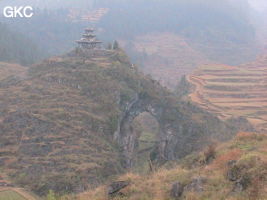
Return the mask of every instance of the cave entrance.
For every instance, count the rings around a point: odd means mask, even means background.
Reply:
[[[136,146],[136,152],[133,164],[133,171],[139,173],[146,173],[150,171],[150,155],[155,148],[156,144],[158,143],[159,131],[159,124],[155,117],[153,117],[150,113],[146,112],[144,112],[140,114],[133,120],[132,126],[138,134],[138,140]]]

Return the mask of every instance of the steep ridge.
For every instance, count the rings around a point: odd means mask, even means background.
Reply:
[[[150,158],[153,163],[163,163],[169,160],[179,159],[194,151],[199,150],[209,143],[211,138],[224,140],[230,138],[239,130],[231,123],[223,123],[216,117],[186,102],[179,101],[172,93],[165,89],[157,82],[141,74],[129,61],[126,55],[120,50],[113,51],[105,50],[84,52],[77,49],[64,56],[51,58],[31,67],[23,78],[10,76],[0,81],[0,96],[1,100],[0,109],[0,161],[3,172],[9,176],[13,182],[30,190],[40,195],[45,195],[49,190],[53,190],[60,194],[71,192],[81,192],[131,168],[136,158],[138,142],[138,135],[132,127],[133,120],[143,112],[148,112],[159,122],[159,133]]]
[[[189,96],[191,100],[199,105],[203,108],[208,110],[213,113],[217,114],[220,118],[225,119],[235,116],[240,116],[245,117],[256,127],[258,131],[267,131],[267,97],[266,93],[267,85],[267,56],[262,56],[255,62],[237,67],[235,66],[215,65],[205,66],[198,69],[191,75],[187,76],[187,81],[193,85],[191,93]]]

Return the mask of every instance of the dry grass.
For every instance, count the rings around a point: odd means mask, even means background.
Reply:
[[[161,169],[151,174],[145,176],[129,173],[119,178],[119,180],[128,180],[132,183],[121,191],[124,195],[124,197],[114,197],[113,200],[170,200],[170,190],[173,183],[177,181],[185,185],[189,183],[195,177],[205,177],[207,180],[203,187],[204,191],[199,193],[190,191],[184,193],[181,199],[186,200],[226,199],[229,200],[263,200],[267,198],[266,188],[267,184],[267,175],[266,170],[267,162],[267,136],[263,134],[247,133],[239,133],[233,141],[219,145],[214,149],[216,153],[215,159],[209,164],[195,165],[189,168],[178,165],[171,169]],[[229,162],[231,161],[235,161],[237,166],[248,166],[241,172],[247,174],[251,180],[247,189],[241,192],[232,192],[234,185],[234,183],[227,179],[226,172],[230,169]],[[77,200],[106,200],[108,199],[105,185],[94,190],[82,194],[78,196]],[[205,155],[205,152],[202,152],[197,159],[202,159],[201,156]],[[196,160],[190,163],[199,162]],[[194,156],[190,159],[196,159]]]
[[[25,76],[26,72],[27,72],[27,68],[19,65],[17,64],[9,64],[0,62],[0,80],[4,80],[4,79],[9,77],[10,76]]]

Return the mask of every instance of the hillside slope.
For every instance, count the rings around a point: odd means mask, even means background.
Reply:
[[[26,75],[27,71],[28,68],[22,66],[18,64],[12,64],[1,62],[0,63],[0,81],[4,80],[9,77],[13,76],[17,76],[22,77]]]
[[[267,148],[267,138],[265,134],[240,133],[235,139],[230,142],[215,147],[210,147],[205,151],[199,154],[194,154],[187,157],[178,164],[171,167],[158,169],[156,172],[143,176],[129,173],[117,179],[128,183],[126,187],[120,189],[112,194],[114,200],[142,200],[168,200],[172,199],[187,200],[204,200],[208,199],[239,200],[263,200],[267,198]],[[114,182],[109,186],[103,186],[96,189],[77,196],[77,200],[105,200],[110,198],[107,191],[112,191],[113,185],[120,182]]]
[[[49,188],[60,192],[73,191],[81,191],[89,184],[94,185],[98,184],[110,175],[121,172],[119,153],[115,144],[111,142],[114,126],[114,119],[119,108],[116,106],[117,98],[116,91],[123,87],[131,91],[125,83],[121,84],[103,73],[112,65],[112,58],[101,58],[89,60],[85,64],[83,59],[66,57],[64,58],[53,58],[30,68],[26,78],[9,77],[1,81],[0,94],[1,98],[0,135],[1,162],[5,173],[10,175],[12,180],[19,185],[28,186],[30,190],[42,195],[46,194]],[[117,63],[112,70],[124,69],[123,64]]]
[[[210,111],[211,112],[216,114],[224,120],[233,116],[240,116],[245,117],[253,124],[254,124],[258,131],[263,131],[264,133],[267,129],[267,98],[266,94],[267,82],[267,56],[262,56],[255,62],[237,67],[233,66],[217,65],[213,65],[201,67],[192,74],[187,77],[187,81],[192,85],[192,89],[189,95],[190,99],[201,107]]]
[[[127,57],[121,50],[84,52],[77,49],[67,55],[51,58],[29,68],[28,72],[22,76],[9,76],[0,80],[0,156],[1,170],[10,177],[13,183],[27,188],[40,195],[45,195],[50,189],[59,193],[80,192],[97,185],[133,166],[137,156],[139,135],[132,125],[133,120],[143,112],[149,112],[158,122],[160,132],[155,137],[157,141],[153,146],[153,151],[146,159],[151,159],[154,164],[182,158],[193,151],[197,151],[210,142],[211,138],[224,140],[232,137],[240,127],[236,127],[233,123],[224,123],[214,116],[186,102],[182,102],[157,82],[140,73],[132,66]]]

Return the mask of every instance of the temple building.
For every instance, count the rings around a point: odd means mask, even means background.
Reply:
[[[78,43],[78,44],[80,48],[89,49],[99,49],[101,46],[102,42],[96,39],[96,35],[94,34],[95,30],[91,28],[87,28],[86,30],[85,28],[85,33],[84,33],[82,38],[79,40],[75,42]]]

